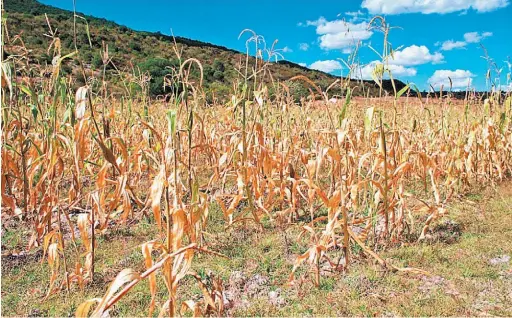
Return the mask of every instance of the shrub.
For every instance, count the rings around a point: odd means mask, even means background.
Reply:
[[[135,51],[139,52],[141,51],[141,47],[137,42],[133,41],[132,40],[129,44],[130,49],[134,50]]]
[[[213,69],[222,73],[225,71],[225,67],[223,63],[220,61],[216,59],[215,59],[213,63]]]
[[[172,67],[177,67],[178,63],[174,60],[170,60],[161,58],[150,58],[137,65],[141,73],[148,72],[151,78],[149,89],[151,95],[160,95],[168,92],[168,90],[164,90],[163,86],[164,82],[164,77],[171,73]]]
[[[91,63],[94,68],[100,68],[103,64],[103,62],[101,56],[97,51],[93,56],[92,61]]]
[[[223,81],[224,79],[224,73],[220,71],[215,71],[213,75],[213,78],[218,81]]]

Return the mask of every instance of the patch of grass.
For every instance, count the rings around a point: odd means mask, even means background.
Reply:
[[[40,259],[33,254],[42,253],[36,249],[27,256],[24,262],[13,260],[9,261],[6,257],[2,257],[2,316],[25,316],[33,314],[39,316],[67,316],[74,315],[74,311],[84,300],[102,296],[111,280],[115,278],[119,271],[126,267],[131,267],[137,270],[143,270],[143,263],[139,245],[147,239],[143,226],[136,225],[122,230],[127,236],[118,236],[116,240],[102,244],[99,238],[96,256],[96,282],[87,286],[82,292],[74,285],[69,293],[64,290],[56,295],[52,295],[44,301],[40,301],[45,297],[48,287],[50,272],[47,262],[41,263]],[[122,302],[127,308],[120,307],[119,312],[129,316],[136,315],[143,316],[147,314],[144,303],[146,287],[138,286]],[[74,261],[70,256],[76,254],[68,243],[69,271]]]
[[[2,238],[1,236],[2,248],[5,250],[12,250],[16,249],[19,250],[24,248],[26,243],[24,240],[27,234],[26,232],[17,228],[10,228],[8,229],[2,229]]]
[[[217,235],[205,236],[211,250],[227,251],[228,259],[208,254],[197,255],[193,263],[193,269],[205,279],[210,271],[219,275],[227,285],[231,272],[242,271],[248,277],[258,274],[267,277],[269,282],[268,290],[279,290],[286,303],[283,307],[274,306],[265,295],[248,299],[247,307],[238,307],[230,314],[244,316],[295,316],[299,315],[328,316],[358,315],[362,316],[383,315],[434,316],[491,314],[496,315],[512,315],[508,298],[512,283],[510,272],[510,263],[494,266],[489,263],[489,259],[502,255],[512,255],[512,232],[509,226],[512,222],[512,197],[506,196],[505,184],[494,198],[485,197],[475,209],[484,210],[486,214],[480,218],[463,203],[449,207],[450,217],[461,224],[464,230],[459,240],[452,244],[434,243],[415,243],[383,251],[380,255],[398,265],[416,267],[429,271],[436,279],[386,272],[379,266],[361,259],[355,262],[348,272],[322,277],[318,289],[308,277],[299,287],[286,284],[295,257],[305,251],[307,244],[297,243],[296,238],[301,226],[288,229],[286,240],[282,232],[271,230],[259,231],[256,227],[234,228],[218,232],[224,226],[221,211],[213,207],[209,217],[211,221],[209,227]],[[40,302],[46,291],[49,275],[47,264],[32,258],[27,262],[11,268],[2,263],[4,275],[2,279],[2,305],[4,316],[25,316],[31,314],[58,316],[72,315],[82,300],[102,296],[106,287],[122,268],[131,267],[140,271],[144,270],[139,244],[146,240],[149,231],[154,231],[154,227],[140,221],[137,225],[117,230],[116,239],[104,244],[99,243],[97,253],[97,276],[103,282],[87,286],[84,291],[62,292],[44,302]],[[151,297],[145,282],[141,282],[110,311],[111,315],[122,316],[146,316]],[[186,300],[202,293],[192,277],[186,277],[179,288],[180,299]],[[167,295],[163,280],[158,278],[157,304],[162,305]],[[306,267],[298,271],[297,278],[310,270]]]
[[[334,290],[336,283],[336,279],[332,277],[328,277],[323,279],[322,279],[320,283],[319,289],[322,290],[326,291],[330,291]]]

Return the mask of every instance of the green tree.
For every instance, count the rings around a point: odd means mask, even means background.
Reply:
[[[102,58],[98,52],[94,53],[91,64],[92,64],[93,67],[97,69],[101,67],[103,64]]]
[[[39,62],[43,65],[48,64],[46,65],[51,65],[52,63],[52,59],[53,59],[51,55],[50,55],[45,52],[44,52],[40,55],[39,60]]]
[[[293,98],[295,102],[299,102],[302,97],[306,97],[310,95],[310,91],[306,88],[304,84],[296,81],[292,81],[294,82],[287,82],[287,86],[289,87],[290,93]]]
[[[213,77],[215,80],[219,81],[223,81],[224,79],[224,73],[220,71],[219,72],[218,70],[214,72]]]
[[[177,61],[160,58],[148,58],[143,62],[138,64],[139,71],[143,73],[148,72],[151,77],[149,88],[151,95],[155,96],[164,94],[170,91],[169,87],[165,91],[163,86],[164,82],[164,77],[172,72],[172,67],[177,67],[178,65]]]
[[[208,103],[219,102],[224,102],[228,100],[231,92],[231,87],[222,83],[217,82],[213,82],[207,87],[206,92],[206,96]]]
[[[216,59],[215,59],[213,63],[213,69],[216,71],[220,71],[218,72],[224,73],[225,69],[225,68],[224,64],[220,61]]]
[[[204,77],[205,81],[211,82],[210,81],[213,79],[214,73],[215,72],[211,65],[206,64],[203,68]]]
[[[132,40],[129,44],[130,49],[134,50],[135,51],[139,52],[141,51],[141,47],[137,42],[133,41]]]

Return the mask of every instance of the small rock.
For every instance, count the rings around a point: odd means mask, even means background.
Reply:
[[[456,297],[460,296],[460,292],[453,286],[447,286],[444,290],[445,294],[455,297]]]
[[[28,315],[28,317],[39,317],[46,316],[48,314],[46,310],[34,309],[32,309]]]
[[[444,278],[440,276],[423,276],[422,278],[423,284],[417,288],[423,292],[427,292],[432,290],[435,288],[443,286],[445,282]]]
[[[223,300],[224,308],[228,310],[234,307],[236,298],[233,292],[229,291],[224,291],[223,296]]]
[[[279,295],[276,291],[270,291],[268,295],[270,299],[276,298],[280,296]]]
[[[494,266],[507,263],[510,261],[510,256],[508,255],[501,255],[501,256],[493,258],[489,260],[489,263]]]
[[[230,287],[238,289],[243,289],[246,279],[245,275],[240,271],[236,271],[232,272],[229,279],[229,283]]]
[[[281,290],[279,289],[274,290],[276,291],[271,291],[268,293],[269,301],[271,304],[277,307],[281,307],[285,305],[286,304],[286,300],[282,297],[280,295]]]
[[[268,289],[268,282],[269,282],[267,277],[257,274],[253,276],[246,282],[245,287],[245,291],[249,297],[253,297],[258,295],[265,291],[265,289]]]

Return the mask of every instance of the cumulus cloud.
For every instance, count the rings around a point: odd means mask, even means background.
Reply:
[[[299,45],[299,49],[303,51],[307,51],[309,48],[309,44],[307,43],[300,43]]]
[[[350,22],[354,22],[358,21],[363,20],[366,15],[365,13],[360,10],[353,12],[347,12],[346,11],[345,16],[349,17]]]
[[[368,23],[366,22],[355,23],[342,20],[327,21],[324,17],[320,17],[318,20],[305,22],[307,26],[316,26],[316,33],[319,35],[320,47],[327,50],[336,49],[346,49],[354,46],[360,41],[369,39],[373,35],[372,31],[368,30]]]
[[[432,76],[428,79],[428,83],[435,87],[439,87],[442,85],[445,87],[450,87],[450,80],[451,78],[453,88],[462,88],[466,87],[471,84],[473,79],[476,76],[468,70],[456,69],[458,70],[436,70]]]
[[[444,42],[443,42],[441,46],[441,50],[445,51],[449,51],[454,49],[458,49],[465,48],[467,44],[467,42],[461,41],[457,41],[449,40]]]
[[[440,52],[433,53],[425,46],[412,45],[394,53],[394,58],[388,60],[388,65],[385,67],[387,72],[385,72],[384,77],[389,78],[389,71],[393,77],[409,77],[417,75],[417,69],[412,66],[416,66],[430,63],[435,64],[444,63],[444,57]],[[352,78],[368,79],[372,79],[372,73],[377,65],[382,65],[381,61],[373,61],[367,64],[355,67],[352,71]],[[325,60],[323,61],[317,61],[310,65],[309,68],[318,70],[330,73],[334,71],[340,70],[343,68],[341,62],[334,60]],[[350,48],[346,48],[342,50],[349,52]]]
[[[444,14],[454,12],[466,11],[471,9],[480,13],[492,11],[509,6],[509,0],[434,0],[396,0],[392,1],[386,0],[363,0],[362,7],[366,9],[372,14],[389,14],[416,13],[431,14],[435,13]]]
[[[491,32],[485,32],[481,33],[477,32],[469,32],[464,34],[464,41],[456,41],[452,40],[444,41],[441,46],[441,50],[445,51],[449,51],[455,49],[459,49],[464,48],[470,43],[476,43],[480,42],[484,39],[493,35],[493,33]]]
[[[440,52],[431,53],[429,49],[425,46],[412,45],[401,50],[394,52],[393,58],[389,60],[389,63],[394,65],[411,66],[420,65],[430,63],[435,64],[439,64],[444,62],[444,57]]]
[[[293,52],[293,50],[287,46],[286,46],[282,49],[280,50],[284,53],[289,53]]]
[[[393,76],[404,76],[402,77],[414,76],[417,74],[417,70],[414,68],[410,68],[400,65],[388,65],[388,67],[387,67]]]
[[[307,64],[305,63],[299,63],[297,64],[303,67],[307,67]]]
[[[365,14],[360,10],[353,12],[346,12],[345,15],[352,17],[364,16],[363,15]]]
[[[416,66],[426,64],[439,64],[444,62],[444,56],[438,52],[433,53],[425,46],[412,45],[401,50],[394,52],[393,57],[388,60],[388,65],[384,67],[387,72],[383,74],[385,78],[389,78],[389,73],[390,71],[393,77],[409,77],[417,75],[417,69],[413,67]],[[373,61],[365,65],[355,68],[353,76],[356,78],[367,79],[372,79],[372,73],[377,65],[382,65],[381,61]]]
[[[493,33],[491,32],[485,32],[481,34],[480,34],[477,32],[470,32],[464,34],[464,38],[467,43],[477,43],[484,39],[493,35]]]
[[[363,66],[357,67],[353,71],[352,77],[362,79],[372,79],[372,74],[375,69],[377,65],[382,65],[382,63],[378,61],[373,61]],[[389,70],[394,78],[399,77],[406,77],[415,76],[417,73],[416,68],[406,67],[402,65],[398,65],[388,64],[385,68],[387,72]],[[384,78],[389,78],[389,73],[385,72],[383,75]]]
[[[328,73],[330,73],[337,70],[341,70],[342,66],[340,62],[335,60],[320,60],[313,63],[309,66],[309,68],[321,71]]]

